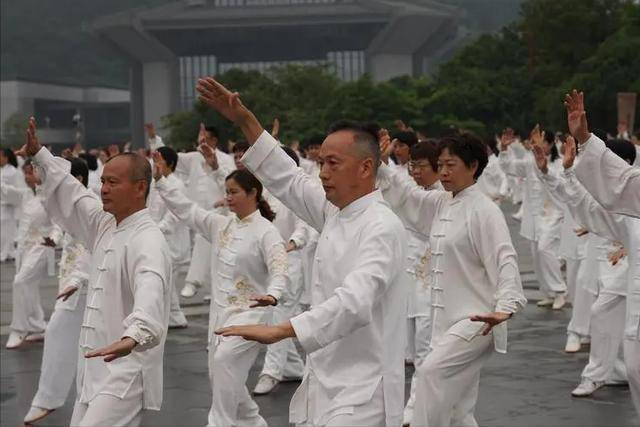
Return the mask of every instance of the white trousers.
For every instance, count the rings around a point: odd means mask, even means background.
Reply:
[[[48,409],[56,409],[64,405],[76,375],[80,332],[86,301],[86,294],[82,292],[79,296],[75,309],[71,310],[60,307],[56,307],[46,328],[41,371],[37,392],[31,406]]]
[[[494,345],[492,333],[486,336],[476,336],[468,341],[460,337],[450,334],[445,334],[439,342],[432,346],[432,350],[423,362],[416,370],[416,397],[413,421],[410,425],[417,427],[477,426],[474,416],[474,412],[477,399],[481,368],[492,354]]]
[[[15,258],[15,238],[17,230],[17,221],[12,218],[0,218],[0,261],[4,261],[10,258]]]
[[[178,293],[176,288],[178,273],[179,275],[180,270],[179,266],[173,265],[172,272],[171,295],[170,305],[169,326],[182,326],[188,323],[186,318],[181,308]]]
[[[625,296],[601,292],[591,309],[591,343],[589,361],[582,373],[582,377],[595,381],[606,381],[610,380],[621,381],[627,380],[626,370],[623,358],[623,350],[622,345],[625,322],[626,300]]]
[[[39,289],[41,282],[47,278],[48,274],[48,258],[49,254],[54,249],[41,245],[36,245],[27,249],[19,256],[20,260],[17,273],[14,278],[12,290],[12,321],[10,327],[13,331],[24,333],[43,333],[47,325],[44,319],[44,313],[41,305]]]
[[[261,345],[255,342],[246,340],[240,337],[227,337],[214,340],[213,344],[209,346],[208,359],[209,371],[212,393],[212,404],[208,416],[208,427],[255,426],[266,427],[268,423],[259,415],[259,407],[251,397],[245,384],[250,370],[258,355]]]
[[[141,421],[143,408],[143,387],[141,375],[139,373],[135,378],[131,386],[123,398],[120,398],[110,394],[99,394],[87,404],[76,401],[73,412],[70,425],[73,427],[91,427],[89,426],[102,427],[106,426],[115,427],[125,426],[132,427],[138,427]]]
[[[624,356],[628,380],[631,393],[631,397],[637,413],[640,417],[640,340],[625,338],[623,343],[624,349]]]
[[[418,316],[416,317],[408,318],[408,327],[411,334],[408,339],[413,343],[414,355],[414,366],[417,368],[425,359],[431,350],[430,344],[431,332],[431,320],[430,316]],[[406,404],[406,408],[413,408],[415,403],[416,384],[417,384],[416,378],[417,374],[415,370],[412,378],[409,398]]]
[[[211,282],[210,272],[211,264],[210,260],[212,255],[211,250],[211,245],[204,237],[199,234],[195,234],[191,260],[185,282],[194,284],[195,286],[200,287],[207,285],[206,292],[210,291],[209,285]]]
[[[373,427],[398,426],[402,423],[401,416],[399,416],[397,422],[387,423],[385,410],[383,386],[382,382],[380,382],[370,401],[365,404],[347,407],[342,407],[337,409],[331,414],[326,414],[326,408],[331,405],[331,397],[322,391],[314,375],[310,372],[308,382],[308,401],[307,422],[295,425],[299,427]],[[323,420],[320,422],[315,422],[312,420]]]
[[[567,299],[572,305],[575,298],[576,288],[578,277],[578,272],[581,264],[583,260],[579,259],[574,259],[569,258],[565,259],[566,267],[566,277],[567,295]]]
[[[591,309],[597,298],[593,293],[589,292],[579,279],[575,289],[575,295],[572,306],[572,316],[567,328],[567,331],[587,338],[590,334]]]
[[[284,377],[295,378],[302,378],[304,371],[304,362],[297,349],[293,340],[290,338],[268,346],[261,375],[268,375],[280,382]],[[279,324],[291,318],[295,313],[295,306],[287,304],[280,304],[273,308],[273,324]]]
[[[541,236],[537,242],[531,242],[531,246],[534,266],[534,271],[540,287],[540,291],[547,297],[553,297],[559,293],[565,293],[567,289],[565,282],[562,276],[561,267],[558,257],[559,238],[554,238],[548,234]]]

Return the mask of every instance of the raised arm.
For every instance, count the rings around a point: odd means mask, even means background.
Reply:
[[[279,147],[278,143],[262,126],[250,110],[245,107],[240,100],[238,93],[233,93],[212,78],[198,80],[197,90],[200,94],[199,99],[239,127],[246,139],[252,146],[245,154],[242,161],[247,167],[263,184],[267,189],[298,216],[318,230],[322,229],[324,222],[327,205],[324,191],[317,182],[306,175]]]
[[[70,163],[64,159],[55,157],[45,148],[41,147],[35,135],[35,121],[32,117],[29,127],[27,143],[23,149],[25,153],[34,157],[34,161],[41,169],[41,193],[45,201],[46,210],[53,220],[73,235],[88,248],[93,249],[94,242],[99,233],[100,227],[112,219],[111,215],[103,211],[102,205],[92,192],[86,188],[75,178],[70,175]]]
[[[574,90],[565,96],[564,104],[567,109],[567,117],[569,130],[575,139],[581,146],[583,153],[581,162],[576,166],[576,176],[588,191],[605,209],[622,214],[636,217],[640,217],[640,169],[631,166],[607,149],[603,141],[589,132],[584,103],[584,93]]]
[[[429,236],[432,222],[441,204],[450,197],[449,193],[445,191],[435,190],[427,191],[420,187],[412,180],[405,179],[399,173],[383,163],[378,170],[378,185],[385,199],[392,209],[403,221],[408,226],[425,236]]]

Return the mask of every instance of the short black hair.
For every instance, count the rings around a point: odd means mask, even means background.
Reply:
[[[90,171],[94,171],[98,169],[98,164],[96,156],[92,154],[88,153],[84,152],[86,153],[81,153],[80,152],[79,157],[85,160]]]
[[[493,137],[489,137],[485,139],[484,138],[484,142],[489,149],[490,149],[493,154],[497,156],[499,152],[496,139]]]
[[[17,168],[18,166],[17,158],[14,152],[9,148],[3,148],[2,150],[5,156],[8,160],[8,163],[12,165]]]
[[[75,177],[80,176],[82,179],[82,184],[86,187],[88,186],[88,182],[89,168],[87,163],[84,159],[80,157],[76,158],[73,157],[68,160],[71,164],[70,174]]]
[[[290,147],[285,145],[281,145],[281,147],[285,152],[290,157],[293,159],[297,166],[301,165],[300,164],[300,161],[298,156],[296,152],[291,148]]]
[[[210,125],[206,126],[205,125],[205,130],[212,136],[216,138],[219,138],[219,133],[218,129],[214,126]]]
[[[170,168],[172,172],[175,171],[177,164],[178,160],[178,156],[175,150],[170,147],[166,146],[161,146],[157,150]]]
[[[633,165],[636,159],[637,152],[635,147],[633,143],[624,139],[618,138],[606,141],[605,144],[608,148],[621,158],[626,161]]]
[[[312,146],[321,146],[325,140],[326,136],[321,134],[315,134],[308,138],[303,139],[301,142],[300,146],[303,150],[307,150],[308,149]]]
[[[471,133],[462,133],[457,135],[446,137],[441,140],[439,146],[439,156],[446,149],[451,154],[460,158],[467,168],[471,168],[475,162],[477,165],[477,169],[474,174],[474,179],[478,179],[482,173],[488,162],[488,156],[485,144],[479,139]]]
[[[414,145],[410,147],[410,157],[412,161],[427,159],[433,171],[438,172],[438,167],[437,162],[439,154],[438,141],[433,139],[426,139],[428,140],[421,141]]]
[[[391,136],[392,140],[397,139],[401,143],[405,144],[411,148],[418,143],[418,139],[416,134],[411,131],[396,131]]]
[[[250,148],[250,144],[245,140],[241,140],[236,142],[233,146],[232,151],[234,153],[245,152]]]
[[[330,134],[341,131],[352,131],[355,135],[354,141],[357,145],[373,157],[374,165],[374,170],[377,170],[380,160],[380,150],[377,133],[372,124],[364,124],[356,122],[344,120],[341,120],[331,125],[327,133]]]

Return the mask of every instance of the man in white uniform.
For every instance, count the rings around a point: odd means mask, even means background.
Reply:
[[[42,148],[35,135],[35,120],[31,119],[27,141],[23,151],[34,159],[44,172],[42,190],[47,211],[56,222],[73,235],[93,254],[84,320],[81,326],[77,389],[77,397],[71,421],[72,426],[139,425],[143,409],[159,410],[162,402],[163,352],[168,324],[171,276],[171,259],[169,249],[161,232],[151,218],[145,206],[151,178],[151,169],[147,160],[135,154],[114,155],[105,165],[102,176],[102,206],[87,189],[69,174],[69,163],[64,159],[53,157],[47,150]]]
[[[301,218],[321,232],[314,261],[312,292],[312,309],[276,326],[256,325],[223,328],[217,332],[224,336],[239,336],[265,343],[271,343],[296,336],[309,356],[304,380],[291,401],[290,421],[299,425],[362,426],[399,425],[402,420],[404,377],[403,352],[406,326],[405,307],[407,294],[400,281],[405,254],[405,232],[401,222],[393,213],[375,188],[376,170],[379,163],[378,137],[362,126],[346,123],[332,129],[322,146],[320,154],[322,189],[281,150],[278,143],[265,131],[252,113],[243,106],[238,97],[211,78],[199,81],[199,89],[203,101],[240,127],[252,147],[244,156],[243,163],[263,182],[270,192]]]
[[[5,196],[0,196],[0,262],[15,258],[15,249],[14,244],[17,227],[17,221],[16,216],[20,206],[12,203]],[[17,168],[18,164],[14,153],[9,148],[0,149],[0,185],[10,185],[16,188],[20,186],[20,175]]]

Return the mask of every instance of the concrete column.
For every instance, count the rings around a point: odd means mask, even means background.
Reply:
[[[130,119],[132,148],[141,148],[145,146],[144,115],[144,96],[143,73],[143,67],[141,63],[136,62],[131,65],[130,70]]]
[[[144,121],[154,123],[157,129],[160,129],[163,117],[177,111],[179,95],[178,93],[179,87],[178,62],[176,61],[156,62],[143,63],[144,107]]]

